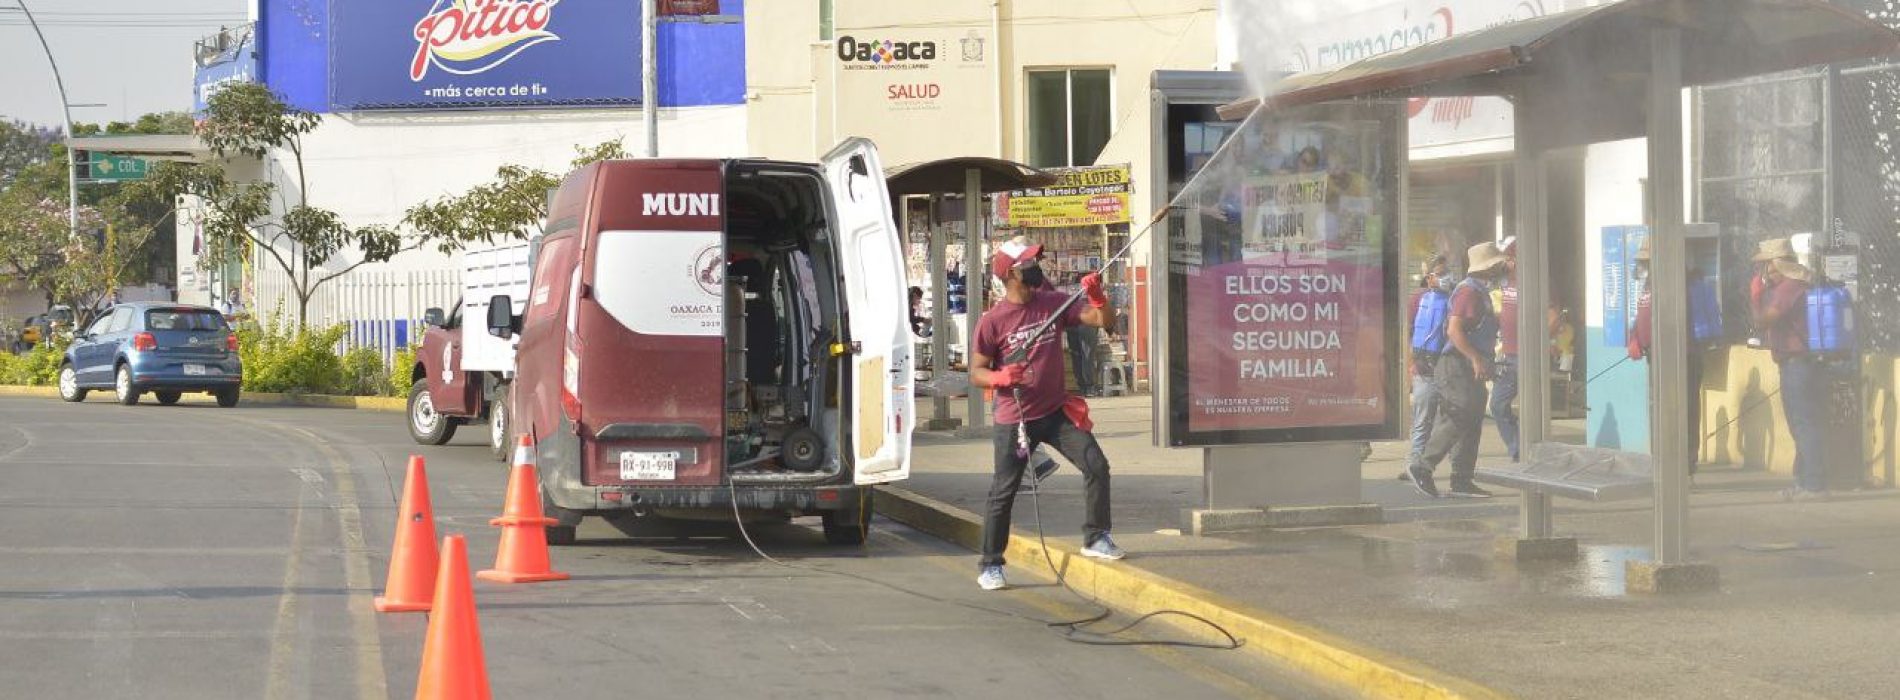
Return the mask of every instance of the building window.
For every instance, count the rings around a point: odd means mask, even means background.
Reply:
[[[1058,69],[1054,70],[1033,70],[1028,72],[1028,140],[1030,164],[1037,167],[1091,166],[1108,141],[1112,127],[1111,69]]]

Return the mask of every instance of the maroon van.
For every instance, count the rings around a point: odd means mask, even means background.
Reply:
[[[853,138],[829,153],[821,165],[754,160],[624,160],[592,164],[570,174],[553,197],[544,236],[532,242],[529,298],[523,309],[504,294],[488,300],[488,328],[500,338],[520,335],[509,396],[509,432],[534,438],[546,510],[560,525],[548,530],[551,544],[569,543],[581,516],[620,513],[699,519],[730,518],[734,499],[750,519],[822,514],[826,539],[839,544],[863,542],[870,517],[868,485],[908,478],[913,411],[904,255],[877,153],[870,141]]]

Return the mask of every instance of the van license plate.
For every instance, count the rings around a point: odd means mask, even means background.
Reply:
[[[620,460],[620,476],[622,480],[675,480],[678,452],[636,452],[630,451],[621,453]]]
[[[183,367],[185,376],[203,376],[207,374],[207,366],[200,364],[185,364]]]

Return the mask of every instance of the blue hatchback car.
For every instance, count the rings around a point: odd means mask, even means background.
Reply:
[[[82,401],[90,390],[113,390],[120,404],[135,405],[143,393],[152,392],[160,404],[174,405],[185,392],[212,393],[220,406],[231,407],[239,402],[242,371],[236,337],[219,312],[211,308],[170,303],[134,303],[115,306],[74,337],[60,369],[58,388],[62,399],[71,402]]]

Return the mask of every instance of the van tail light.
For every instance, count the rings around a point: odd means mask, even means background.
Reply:
[[[580,425],[582,404],[578,395],[580,383],[581,365],[581,343],[577,337],[569,334],[565,343],[562,360],[562,380],[561,403],[564,414],[576,426]]]
[[[226,338],[225,347],[228,352],[238,352],[240,348],[239,345],[239,338],[234,334],[229,334]]]
[[[134,336],[133,343],[134,349],[138,351],[151,351],[157,349],[157,344],[155,336],[149,332],[141,332]]]

